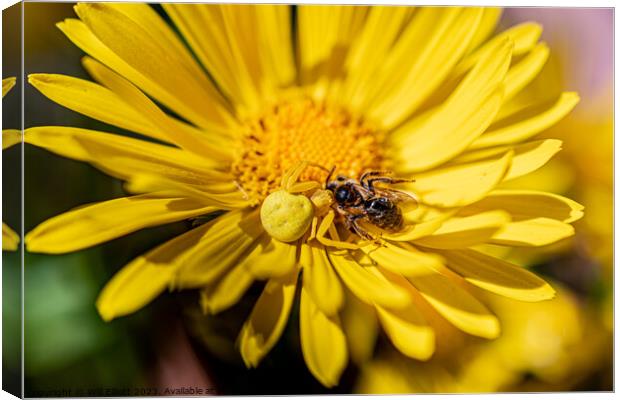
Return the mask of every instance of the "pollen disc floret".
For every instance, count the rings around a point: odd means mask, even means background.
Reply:
[[[313,181],[322,182],[326,177],[326,172],[312,164],[320,165],[326,168],[337,167],[337,172],[355,177],[366,170],[378,169],[382,166],[381,135],[365,121],[354,116],[342,108],[319,101],[306,96],[292,96],[269,105],[257,117],[250,119],[245,123],[240,151],[232,166],[232,170],[243,190],[255,200],[262,201],[271,193],[279,189],[282,175],[295,164],[303,160],[311,164],[299,177],[299,181]]]

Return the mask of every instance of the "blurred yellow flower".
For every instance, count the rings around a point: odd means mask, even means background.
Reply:
[[[543,303],[538,307],[487,294],[489,307],[497,314],[505,328],[501,337],[472,351],[473,356],[463,355],[462,366],[458,379],[468,391],[488,392],[487,391],[519,390],[526,374],[532,374],[539,383],[535,386],[531,384],[529,390],[565,390],[573,388],[593,370],[600,367],[600,363],[609,344],[609,339],[599,323],[593,320],[591,313],[570,291],[555,283],[554,287],[558,290],[558,296],[551,301]]]
[[[9,226],[2,222],[2,249],[5,250],[13,251],[17,250],[19,244],[20,238],[18,234],[12,230]],[[3,150],[16,144],[21,142],[21,134],[19,130],[9,129],[2,129],[2,148]],[[10,77],[2,80],[2,98],[6,95],[16,83],[16,78]]]
[[[562,193],[570,193],[586,205],[591,212],[579,224],[582,228],[578,239],[582,239],[589,255],[597,259],[605,269],[607,279],[612,280],[613,254],[613,93],[613,82],[609,81],[605,90],[591,93],[586,102],[568,118],[545,132],[545,137],[561,137],[564,141],[565,149],[554,163],[540,169],[549,179],[523,177],[523,183],[536,185],[546,190]],[[538,79],[559,79],[562,65],[568,63],[573,53],[558,55],[556,61],[543,70],[543,75]],[[550,186],[550,182],[562,180],[567,177],[572,178],[560,187]],[[563,80],[556,86],[564,84]]]
[[[355,391],[359,393],[379,394],[386,393],[475,393],[513,391],[553,391],[573,389],[588,377],[588,373],[600,367],[600,361],[609,347],[610,340],[598,324],[570,291],[555,283],[558,294],[553,300],[537,304],[519,302],[503,297],[487,294],[481,294],[501,321],[504,333],[493,341],[481,343],[471,343],[460,348],[457,356],[435,359],[425,364],[405,359],[393,352],[387,352],[363,365],[362,373],[358,379]]]
[[[140,256],[117,273],[101,293],[96,306],[105,320],[135,312],[166,289],[201,288],[204,312],[217,313],[235,304],[256,280],[268,281],[238,337],[241,354],[248,367],[255,367],[277,342],[288,320],[296,292],[300,292],[300,336],[303,355],[310,372],[326,387],[337,384],[349,357],[362,359],[373,340],[373,327],[380,324],[397,349],[409,357],[426,360],[435,352],[436,340],[449,331],[440,315],[460,330],[484,338],[496,338],[501,330],[497,318],[472,292],[474,286],[517,300],[534,302],[553,298],[554,290],[539,277],[518,266],[471,249],[485,242],[501,246],[544,246],[575,234],[571,224],[582,216],[582,206],[558,195],[524,189],[498,190],[497,186],[539,169],[561,148],[560,140],[529,140],[568,114],[578,101],[576,93],[563,93],[552,102],[522,104],[518,94],[538,73],[548,57],[548,48],[539,42],[540,26],[529,23],[516,26],[487,41],[501,12],[494,8],[439,8],[319,6],[290,6],[167,4],[162,6],[199,61],[155,11],[146,4],[86,3],[75,6],[79,19],[68,19],[57,26],[88,55],[82,63],[98,83],[56,74],[31,74],[28,81],[51,100],[87,116],[142,135],[146,140],[70,127],[37,127],[26,130],[26,142],[65,156],[90,163],[125,182],[132,196],[81,207],[42,223],[25,237],[28,251],[50,253],[76,251],[147,227],[223,211],[218,217]],[[348,231],[332,206],[319,196],[329,167],[354,179],[369,170],[392,170],[398,177],[416,180],[398,187],[419,197],[419,208],[405,212],[403,230],[381,234],[373,244]],[[276,212],[280,206],[301,220],[288,221]],[[278,191],[269,203],[261,225],[260,204]],[[311,211],[298,195],[314,200]],[[369,333],[365,341],[357,338],[366,327]],[[291,223],[288,229],[277,230],[280,223]],[[172,112],[166,113],[151,98]]]

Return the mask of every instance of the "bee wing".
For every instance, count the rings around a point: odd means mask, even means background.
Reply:
[[[418,199],[414,194],[399,190],[388,188],[375,186],[375,190],[376,194],[385,197],[389,198],[391,201],[409,209],[412,208],[416,208],[418,204]]]

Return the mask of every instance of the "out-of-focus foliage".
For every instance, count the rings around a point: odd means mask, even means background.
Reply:
[[[58,257],[43,257],[29,254],[26,259],[27,267],[25,274],[25,334],[25,372],[28,384],[36,379],[38,385],[26,385],[27,389],[41,390],[62,388],[85,389],[96,387],[118,387],[124,385],[135,385],[137,363],[131,356],[135,351],[124,332],[104,323],[93,311],[93,303],[104,272],[96,250]],[[106,367],[113,362],[116,368]]]
[[[12,246],[6,246],[8,242],[2,244],[13,251],[2,251],[2,283],[3,287],[2,296],[2,389],[19,397],[21,390],[21,306],[20,302],[21,296],[21,250],[14,241]],[[16,129],[20,127],[21,83],[19,63],[21,45],[19,24],[11,22],[18,22],[21,18],[21,5],[17,4],[2,11],[2,55],[2,78],[15,77],[16,87],[3,95],[2,104],[2,129]],[[20,144],[15,144],[2,152],[2,202],[3,236],[5,231],[5,225],[13,232],[13,240],[21,231],[21,193],[19,181],[21,174],[21,148]],[[6,138],[3,133],[3,144],[8,145]]]

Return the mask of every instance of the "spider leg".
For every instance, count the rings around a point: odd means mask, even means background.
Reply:
[[[298,181],[299,177],[303,171],[308,165],[308,161],[300,161],[284,173],[281,180],[281,187],[288,191],[294,184]]]
[[[354,250],[360,248],[360,246],[350,243],[339,240],[330,239],[326,237],[326,234],[330,229],[335,217],[333,210],[330,210],[323,220],[321,222],[317,230],[315,238],[322,244],[326,246],[334,247],[344,249],[350,249]]]
[[[281,180],[281,187],[290,193],[299,193],[317,189],[321,187],[320,183],[314,181],[302,182],[298,182],[299,178],[303,172],[308,166],[312,166],[327,170],[327,169],[318,164],[303,160],[302,160],[286,171]]]
[[[291,193],[299,193],[317,189],[321,188],[321,184],[314,181],[297,183],[296,180],[300,178],[298,174],[294,182],[291,178],[288,184],[289,187],[288,190]],[[304,168],[309,167],[315,167],[327,172],[331,175],[336,168],[336,165],[330,170],[319,164],[313,162],[307,161],[303,161],[305,164]],[[299,174],[304,170],[302,169]]]
[[[298,182],[288,185],[290,186],[286,189],[290,193],[299,193],[317,189],[321,188],[321,186],[318,182],[314,181],[308,181],[306,182]]]
[[[312,220],[310,232],[308,237],[306,241],[309,241],[315,238],[316,236],[318,221],[318,217],[316,216],[314,216]]]

